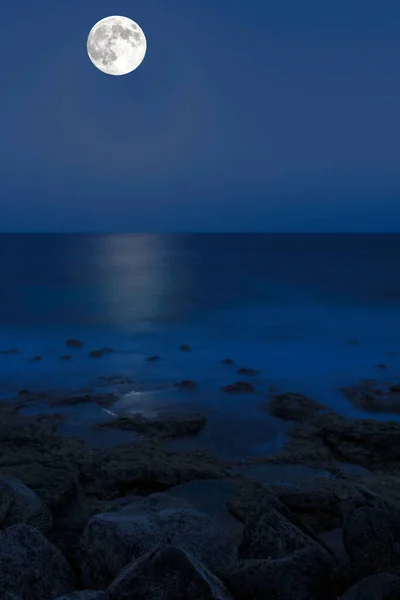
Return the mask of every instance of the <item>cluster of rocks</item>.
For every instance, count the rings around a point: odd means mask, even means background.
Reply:
[[[0,402],[0,597],[6,600],[138,600],[175,600],[186,598],[201,600],[264,600],[268,598],[322,600],[361,600],[393,600],[400,597],[400,423],[364,421],[346,421],[314,400],[294,393],[274,396],[267,406],[273,415],[294,423],[287,444],[279,453],[261,460],[265,462],[308,464],[326,468],[336,477],[318,476],[307,482],[265,484],[236,472],[234,464],[223,462],[205,452],[172,452],[165,449],[164,440],[201,430],[206,420],[200,415],[165,415],[146,419],[137,415],[113,426],[146,432],[147,441],[90,451],[80,440],[60,437],[55,432],[60,416],[19,417],[16,405]],[[212,482],[232,482],[235,490],[225,505],[240,527],[232,527],[173,493],[176,487],[203,479]],[[343,464],[357,465],[362,471],[344,471]],[[324,535],[332,530],[336,537],[335,545]]]
[[[17,480],[2,476],[0,483],[0,597],[5,600],[134,600],[141,598],[148,600],[249,600],[282,599],[334,600],[340,596],[344,600],[394,600],[400,596],[400,506],[395,500],[386,498],[360,485],[355,485],[346,503],[342,535],[345,558],[339,556],[279,498],[264,490],[253,505],[248,505],[242,533],[239,539],[228,529],[184,500],[165,493],[153,493],[146,497],[132,496],[124,503],[109,504],[106,509],[88,518],[77,537],[74,557],[68,557],[61,550],[54,533],[57,515],[36,493]]]
[[[164,413],[146,417],[140,414],[120,417],[96,426],[130,431],[143,435],[141,440],[109,448],[88,449],[81,440],[56,435],[60,414],[21,417],[17,409],[38,400],[56,407],[93,402],[107,409],[117,401],[116,394],[38,394],[23,389],[14,404],[0,402],[0,600],[166,600],[193,599],[200,600],[396,600],[400,599],[400,423],[394,421],[378,422],[366,419],[344,419],[319,402],[298,393],[274,394],[265,406],[271,415],[288,422],[288,438],[284,446],[273,455],[246,459],[247,466],[306,465],[315,471],[315,477],[304,480],[262,482],[240,469],[242,463],[225,462],[204,451],[172,452],[164,445],[170,439],[199,433],[207,423],[204,415]],[[175,489],[203,479],[215,486],[227,482],[235,488],[225,507],[237,525],[233,526],[173,493]],[[375,401],[398,403],[399,389],[397,383],[380,390],[370,383],[342,390],[355,405],[375,410]],[[250,393],[256,390],[251,382],[239,381],[223,388],[226,393]],[[131,379],[112,375],[104,381],[121,386],[131,383]],[[184,380],[174,385],[185,390],[196,390],[196,383]],[[237,373],[253,377],[259,372],[242,367]],[[69,348],[81,348],[79,340],[70,340]]]

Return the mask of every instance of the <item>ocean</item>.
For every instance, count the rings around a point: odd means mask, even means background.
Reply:
[[[198,442],[223,455],[258,454],[281,444],[284,433],[264,410],[270,389],[305,393],[349,416],[366,416],[352,407],[340,392],[340,388],[366,378],[382,382],[400,381],[400,234],[1,234],[0,239],[0,352],[0,396],[11,399],[21,388],[35,390],[97,388],[101,377],[118,374],[132,379],[131,389],[124,388],[120,404],[123,410],[148,412],[166,409],[200,410],[208,415],[210,424]],[[258,392],[250,396],[228,396],[220,391],[222,386],[242,378],[235,373],[239,366],[261,370],[251,380]],[[99,417],[99,408],[84,405],[70,410],[70,430],[79,435],[83,423]],[[196,380],[198,388],[195,392],[175,390],[172,383],[184,379]],[[108,346],[114,351],[98,359],[87,356],[90,351]],[[71,350],[64,345],[67,338],[77,338],[84,343],[83,349]],[[235,360],[233,366],[220,364],[225,357]],[[148,362],[146,357],[160,355],[160,361]],[[180,345],[189,344],[191,351],[181,352]],[[59,358],[67,353],[73,357],[67,361]],[[5,352],[17,348],[18,354]]]

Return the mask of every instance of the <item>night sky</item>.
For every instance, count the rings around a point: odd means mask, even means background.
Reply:
[[[8,1],[2,7],[0,125],[0,231],[400,231],[400,0],[136,0]],[[135,72],[121,77],[107,76],[96,69],[87,57],[86,42],[90,29],[99,19],[112,14],[125,15],[137,21],[146,33],[148,48],[145,60]]]

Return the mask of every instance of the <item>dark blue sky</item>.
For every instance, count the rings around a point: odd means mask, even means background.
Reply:
[[[328,231],[400,231],[400,0],[200,0],[109,0],[70,0],[61,2],[22,0],[2,6],[0,126],[0,231],[185,231]],[[139,70],[122,77],[107,76],[96,69],[86,56],[87,33],[98,20],[110,14],[123,14],[139,22],[146,35],[149,49]]]

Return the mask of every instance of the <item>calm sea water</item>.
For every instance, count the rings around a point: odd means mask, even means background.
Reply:
[[[342,412],[354,414],[337,389],[362,377],[393,381],[400,376],[400,235],[296,234],[130,235],[0,235],[0,349],[19,348],[20,354],[0,354],[0,385],[4,396],[24,387],[39,388],[93,386],[99,375],[128,374],[143,393],[135,397],[140,406],[149,409],[173,400],[168,388],[177,379],[196,379],[200,390],[192,395],[179,395],[179,402],[189,402],[223,414],[226,419],[242,420],[245,416],[264,428],[260,408],[269,386],[312,394]],[[253,380],[261,392],[253,398],[227,398],[218,391],[223,384],[237,380],[235,368],[219,364],[224,357],[234,358],[236,365],[252,367],[263,371]],[[89,350],[110,345],[115,352],[98,360],[87,357]],[[84,349],[70,353],[63,344],[69,336],[79,338],[85,343]],[[149,363],[144,358],[156,354],[162,356],[159,362]],[[192,352],[181,353],[180,344],[190,344]],[[59,359],[66,352],[74,355],[68,363]],[[35,356],[42,356],[41,362],[30,361]],[[385,370],[376,367],[380,363],[387,365]]]

